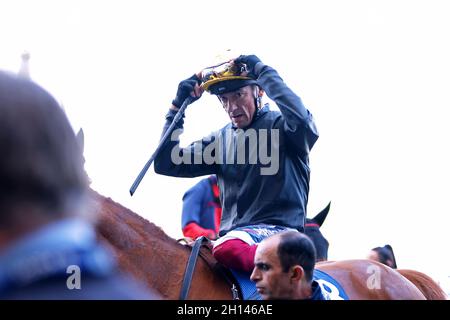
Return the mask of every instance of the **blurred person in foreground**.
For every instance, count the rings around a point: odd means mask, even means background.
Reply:
[[[118,271],[112,253],[108,251],[97,242],[93,224],[93,217],[89,216],[87,193],[87,177],[83,167],[83,157],[72,129],[65,114],[56,101],[47,91],[31,81],[0,71],[0,290],[0,299],[160,299],[159,295],[149,291]]]

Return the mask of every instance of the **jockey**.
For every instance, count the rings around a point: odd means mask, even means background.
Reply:
[[[251,280],[255,282],[258,291],[264,300],[279,299],[327,300],[323,294],[318,282],[313,279],[313,274],[316,257],[314,245],[307,235],[296,232],[288,231],[279,233],[263,240],[259,245],[256,251],[255,258],[255,267],[251,275]]]
[[[185,148],[180,148],[178,136],[183,127],[183,119],[178,122],[170,140],[165,143],[155,159],[155,173],[179,177],[193,177],[216,173],[220,192],[222,211],[219,238],[214,244],[213,253],[218,261],[229,267],[250,273],[253,269],[256,244],[269,235],[288,229],[297,230],[303,232],[309,188],[310,171],[309,166],[309,152],[318,138],[318,133],[311,113],[306,109],[301,100],[283,81],[275,69],[262,63],[258,57],[251,55],[239,57],[226,63],[208,68],[180,82],[176,96],[166,116],[165,132],[184,101],[192,102],[200,98],[205,90],[217,97],[232,123]],[[280,111],[269,110],[268,104],[263,105],[262,100],[264,93],[279,106]]]
[[[217,183],[217,179],[215,175],[212,175],[207,178],[200,181],[186,192],[183,197],[182,226],[183,235],[194,240],[201,236],[204,236],[212,240],[216,239],[217,235],[219,231],[221,215],[222,211],[219,196],[219,189]]]

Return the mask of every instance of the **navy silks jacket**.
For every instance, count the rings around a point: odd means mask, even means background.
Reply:
[[[309,188],[310,173],[309,164],[309,152],[318,138],[318,133],[311,113],[306,109],[301,100],[284,82],[273,68],[263,65],[257,81],[259,86],[264,90],[270,99],[276,103],[281,111],[273,111],[266,105],[256,112],[250,125],[243,130],[233,127],[231,123],[211,135],[193,143],[185,148],[180,148],[178,136],[172,134],[155,160],[155,173],[178,177],[193,177],[212,174],[217,174],[222,210],[220,236],[239,226],[259,224],[272,224],[294,228],[303,232]],[[175,116],[176,111],[170,109],[166,117],[165,132]],[[182,129],[184,122],[181,118],[175,129]]]

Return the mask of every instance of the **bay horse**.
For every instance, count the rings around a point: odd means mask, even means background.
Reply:
[[[329,212],[331,203],[312,219],[307,218],[305,226],[305,232],[311,239],[316,247],[317,255],[317,268],[321,269],[321,262],[327,261],[329,243],[320,230],[320,228],[324,222]],[[408,269],[397,269],[395,270],[415,285],[421,292],[427,300],[445,300],[449,298],[441,287],[429,276],[421,272]]]
[[[186,265],[190,252],[190,247],[179,243],[165,234],[162,229],[111,199],[91,190],[90,197],[94,210],[98,213],[97,230],[98,237],[108,246],[112,249],[118,260],[119,266],[123,271],[130,273],[136,278],[156,290],[166,299],[178,299]],[[350,299],[380,299],[384,300],[399,299],[426,299],[422,294],[411,282],[394,270],[378,263],[367,260],[348,260],[350,261],[326,262],[317,265],[317,268],[329,274],[340,283]],[[204,258],[199,258],[193,277],[188,299],[209,299],[220,300],[233,299],[230,284],[217,269],[217,265]],[[372,283],[373,278],[379,282]]]

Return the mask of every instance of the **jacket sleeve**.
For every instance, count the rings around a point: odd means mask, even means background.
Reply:
[[[193,143],[185,148],[180,148],[180,144],[179,137],[183,131],[183,126],[184,120],[181,118],[172,133],[162,147],[154,162],[154,169],[156,173],[170,176],[181,177],[193,177],[211,174],[215,174],[217,170],[217,164],[213,161],[204,161],[204,156],[209,154],[207,151],[214,147],[215,137],[213,134]],[[163,131],[163,135],[170,125],[177,112],[170,109],[166,116],[166,122]]]
[[[301,154],[307,155],[319,136],[312,114],[306,108],[299,97],[287,86],[279,75],[276,70],[266,65],[256,65],[261,69],[258,79],[258,83],[270,99],[274,101],[278,106],[283,116],[283,123],[282,127],[286,137],[287,143],[294,148]]]
[[[190,223],[184,227],[183,230],[183,235],[190,238],[194,239],[194,240],[201,236],[204,236],[208,238],[213,240],[216,239],[216,235],[214,231],[214,230],[209,229],[205,229],[195,223]]]
[[[205,214],[204,209],[206,200],[205,196],[210,193],[208,181],[202,180],[186,192],[183,198],[182,221],[182,227],[183,235],[190,238],[195,239],[201,236],[205,236],[211,239],[215,239],[215,234],[214,230],[204,228],[201,223],[202,219],[201,215]]]
[[[204,198],[207,191],[209,190],[205,190],[203,186],[203,180],[202,180],[191,188],[185,193],[183,197],[182,218],[182,228],[185,228],[188,223],[194,222],[199,225],[201,224],[201,216],[205,200]]]

